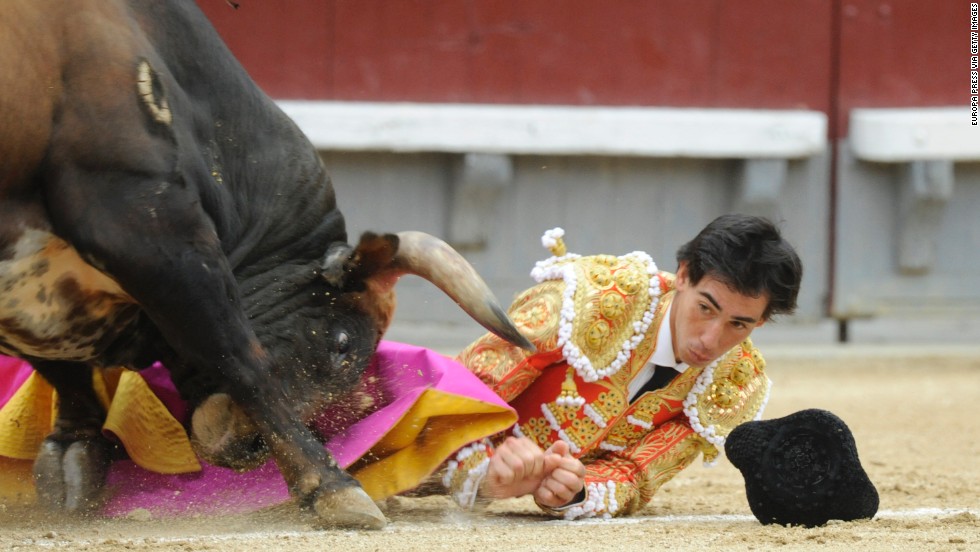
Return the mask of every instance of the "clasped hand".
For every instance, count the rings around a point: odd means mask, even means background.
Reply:
[[[525,437],[508,437],[504,442],[497,446],[488,466],[488,473],[480,488],[480,496],[491,498],[503,498],[518,497],[533,493],[535,501],[540,505],[554,508],[568,504],[584,487],[585,467],[577,458],[572,457],[567,443],[560,440],[543,452],[533,441]]]

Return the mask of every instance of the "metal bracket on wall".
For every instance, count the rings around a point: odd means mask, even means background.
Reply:
[[[913,161],[901,167],[899,199],[898,236],[897,244],[899,269],[902,273],[912,275],[927,273],[934,262],[939,229],[946,206],[953,194],[954,184],[953,162],[949,160],[929,160],[927,161]]]
[[[764,216],[771,219],[775,219],[779,203],[779,197],[787,181],[788,159],[746,159],[741,162],[738,175],[738,191],[735,200],[735,210],[743,213]]]
[[[513,161],[511,156],[503,154],[467,153],[457,159],[453,168],[451,183],[451,207],[449,214],[448,242],[459,251],[476,251],[486,247],[489,229],[493,227],[491,218],[498,212],[497,205],[504,190],[513,183],[514,175]]]

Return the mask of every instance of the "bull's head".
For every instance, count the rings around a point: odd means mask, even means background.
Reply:
[[[276,309],[294,309],[285,321],[277,318],[271,329],[262,333],[263,345],[272,350],[276,360],[276,378],[283,386],[294,412],[312,426],[325,408],[343,415],[332,417],[336,425],[355,421],[361,412],[371,407],[371,397],[359,396],[362,375],[392,319],[396,303],[393,288],[399,277],[406,274],[415,274],[433,283],[451,298],[476,321],[505,340],[530,350],[534,347],[515,327],[475,269],[457,252],[442,240],[420,232],[404,232],[399,234],[364,234],[356,248],[340,241],[329,247],[318,275],[301,286],[300,301],[283,305],[277,302]],[[256,467],[267,459],[268,451],[251,420],[226,394],[218,393],[207,397],[195,411],[192,418],[193,441],[198,454],[211,463],[243,470]],[[278,348],[275,340],[284,342]]]

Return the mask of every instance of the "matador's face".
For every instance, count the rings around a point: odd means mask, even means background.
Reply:
[[[763,316],[768,303],[768,296],[752,297],[738,293],[710,274],[704,276],[695,286],[689,279],[686,264],[682,264],[677,273],[675,282],[676,294],[673,300],[670,322],[675,358],[692,366],[705,366],[747,338],[755,328],[765,323]]]

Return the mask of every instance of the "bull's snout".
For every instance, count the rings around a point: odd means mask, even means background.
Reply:
[[[211,464],[241,471],[257,468],[268,460],[270,452],[252,421],[227,394],[216,394],[208,397],[195,409],[191,421],[191,441],[196,453],[205,461]]]

